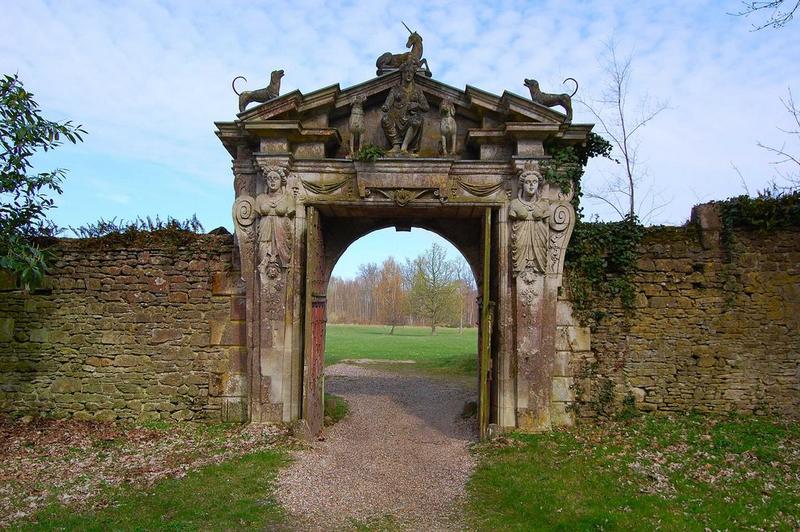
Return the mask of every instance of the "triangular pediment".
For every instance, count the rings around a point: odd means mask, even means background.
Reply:
[[[387,92],[400,81],[400,74],[396,72],[374,78],[342,90],[338,83],[304,94],[298,90],[292,91],[270,101],[254,106],[237,115],[240,121],[295,119],[301,118],[305,114],[313,114],[321,109],[342,108],[350,105],[354,96],[363,95],[370,97]],[[506,91],[500,96],[470,85],[461,90],[431,78],[417,76],[415,81],[436,103],[448,96],[458,105],[461,112],[492,113],[508,117],[508,121],[517,122],[532,121],[559,125],[564,122],[565,114],[544,106],[520,95]]]
[[[344,89],[335,84],[307,93],[295,90],[240,112],[235,121],[217,123],[219,136],[231,154],[235,156],[236,147],[245,137],[252,140],[270,138],[272,149],[285,151],[297,156],[292,146],[301,145],[300,156],[304,158],[340,158],[348,156],[349,120],[354,101],[362,98],[367,129],[364,140],[369,144],[386,145],[386,139],[380,126],[381,110],[391,89],[401,83],[401,72],[392,72]],[[418,74],[413,81],[422,91],[430,108],[424,115],[426,133],[419,150],[419,155],[438,156],[441,143],[433,130],[439,128],[441,103],[448,98],[454,105],[462,158],[483,158],[490,152],[497,152],[490,157],[508,158],[514,155],[525,155],[517,148],[521,143],[540,143],[545,139],[552,136],[582,142],[591,126],[565,123],[565,114],[508,91],[499,95],[468,85],[462,90]]]

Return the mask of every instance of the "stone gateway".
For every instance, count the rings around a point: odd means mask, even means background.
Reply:
[[[327,284],[337,259],[352,242],[377,228],[414,226],[432,230],[452,242],[465,255],[478,282],[481,303],[479,336],[480,424],[483,435],[492,423],[504,429],[543,430],[572,423],[568,394],[553,394],[557,304],[565,251],[575,219],[570,193],[543,182],[538,164],[548,159],[544,144],[556,140],[565,145],[584,143],[592,125],[570,124],[561,113],[510,92],[497,96],[469,86],[461,91],[428,77],[429,70],[421,68],[421,38],[412,33],[411,53],[399,56],[403,62],[377,61],[383,75],[345,90],[336,85],[305,94],[293,90],[239,114],[233,122],[217,122],[217,134],[233,158],[235,199],[234,214],[242,277],[246,292],[247,394],[231,412],[242,412],[250,421],[304,421],[311,436],[322,430],[322,376]],[[360,147],[374,145],[386,154],[374,160],[357,160],[354,137]]]

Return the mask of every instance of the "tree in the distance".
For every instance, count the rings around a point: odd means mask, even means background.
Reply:
[[[394,333],[395,327],[404,323],[406,314],[406,295],[403,289],[403,275],[400,266],[392,256],[383,261],[380,272],[376,292],[378,300],[378,317],[381,324],[391,325],[390,336]]]
[[[0,143],[2,150],[0,157],[0,266],[17,274],[23,286],[29,288],[40,283],[46,269],[46,255],[32,240],[46,225],[46,211],[54,206],[53,199],[48,193],[60,194],[65,170],[57,169],[45,172],[34,172],[31,159],[38,150],[48,151],[61,145],[64,139],[72,143],[82,141],[83,128],[69,121],[53,122],[42,117],[38,105],[24,88],[17,75],[4,75],[0,81]]]
[[[411,307],[422,317],[431,328],[431,334],[435,334],[437,326],[451,319],[458,310],[458,301],[459,297],[456,274],[456,267],[453,261],[449,260],[443,247],[434,243],[430,248],[413,262],[413,266],[409,298]]]

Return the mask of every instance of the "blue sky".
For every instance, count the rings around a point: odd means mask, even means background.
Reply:
[[[233,197],[229,156],[214,135],[213,121],[233,119],[238,105],[229,83],[238,74],[249,78],[248,89],[265,84],[272,69],[285,69],[281,92],[297,89],[306,92],[337,82],[346,87],[374,77],[374,59],[384,51],[402,51],[407,34],[400,20],[421,33],[434,78],[462,89],[467,83],[498,94],[506,90],[526,95],[523,78],[537,78],[545,90],[561,92],[564,77],[575,77],[581,84],[578,96],[588,100],[599,97],[605,80],[599,58],[606,42],[613,37],[620,51],[635,53],[629,102],[668,100],[670,107],[641,132],[640,161],[645,172],[641,190],[665,206],[648,219],[652,223],[682,224],[693,204],[762,189],[774,176],[770,155],[756,146],[756,142],[780,146],[786,138],[777,128],[790,126],[780,101],[790,86],[800,93],[800,21],[780,30],[751,31],[753,20],[726,14],[739,9],[739,1],[571,2],[495,2],[409,1],[331,2],[313,1],[259,2],[133,1],[129,2],[2,0],[4,38],[0,40],[0,72],[17,72],[50,118],[75,120],[90,132],[82,145],[65,147],[39,159],[39,165],[69,168],[67,181],[51,217],[60,225],[76,225],[112,217],[129,219],[139,215],[188,217],[195,213],[208,230],[221,225],[231,228],[230,207]],[[366,245],[353,262],[383,260],[373,249],[413,249],[412,256],[428,245],[422,231],[406,234],[373,236],[375,245]],[[592,163],[585,178],[587,188],[600,190],[615,168],[608,164]],[[615,215],[602,205],[586,202],[585,213],[613,220]],[[576,104],[575,122],[592,122],[589,112]]]

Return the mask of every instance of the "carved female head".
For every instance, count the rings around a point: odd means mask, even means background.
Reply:
[[[542,176],[538,170],[531,168],[527,168],[519,174],[518,189],[518,198],[528,201],[537,196],[539,192],[539,188],[542,182]]]
[[[267,192],[276,192],[286,185],[287,179],[287,173],[285,168],[278,166],[268,166],[263,168],[263,173],[267,189]]]

